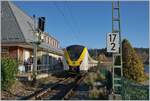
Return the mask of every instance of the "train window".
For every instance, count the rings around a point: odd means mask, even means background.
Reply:
[[[80,56],[84,48],[83,46],[75,45],[67,47],[67,51],[69,55],[71,60],[74,61],[76,61]]]

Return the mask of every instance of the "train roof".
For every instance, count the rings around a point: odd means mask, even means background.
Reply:
[[[67,46],[66,48],[71,47],[86,47],[82,45],[69,45],[71,46]]]

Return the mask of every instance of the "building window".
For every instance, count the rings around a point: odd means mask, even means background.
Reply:
[[[9,55],[9,48],[1,48],[1,57],[8,57]]]
[[[55,46],[57,49],[57,42],[56,40]]]
[[[45,43],[47,43],[47,36],[45,34]]]
[[[57,39],[56,42],[56,49],[58,45]]]
[[[58,43],[56,43],[56,48],[58,48]]]
[[[9,48],[2,48],[1,52],[4,53],[9,53]]]
[[[54,46],[55,48],[55,43],[56,43],[54,39]]]
[[[49,37],[47,35],[47,44],[49,44]]]
[[[52,47],[52,45],[53,39],[51,37],[51,39],[50,43]]]
[[[48,36],[48,45],[50,42],[50,38]]]
[[[58,41],[57,48],[59,48],[59,43]]]
[[[46,34],[44,37],[44,42],[46,42]]]
[[[55,39],[55,48],[57,48],[57,41]]]
[[[51,41],[51,40],[50,36],[49,39],[49,45]]]
[[[52,46],[54,46],[54,40],[52,40]]]
[[[55,48],[55,39],[54,41],[54,45],[53,45]]]
[[[45,36],[45,43],[47,43],[47,36]]]
[[[49,37],[47,35],[47,39],[46,43],[49,43]]]

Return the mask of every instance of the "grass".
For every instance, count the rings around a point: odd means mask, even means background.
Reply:
[[[94,88],[90,90],[89,93],[89,98],[92,100],[105,100],[106,99],[105,96],[101,90],[96,88],[97,87],[92,87]]]
[[[84,82],[89,86],[93,86],[93,85],[97,78],[97,74],[92,72],[90,72],[86,78],[85,77]]]
[[[106,79],[104,75],[103,75],[98,71],[99,72],[94,73],[96,72],[90,72],[84,80],[85,83],[90,86],[93,86],[94,82],[97,81],[103,80]]]
[[[97,73],[93,72],[90,72],[84,80],[85,84],[87,84],[89,87],[89,99],[94,100],[102,99],[106,99],[102,89],[98,89],[94,84],[97,80],[98,81],[105,79],[104,78],[101,74],[100,76],[100,72],[95,72]]]

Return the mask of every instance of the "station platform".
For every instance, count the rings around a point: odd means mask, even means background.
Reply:
[[[34,78],[32,78],[32,73],[20,73],[22,74],[17,74],[16,76],[18,80],[25,81],[30,81]],[[45,78],[48,77],[49,74],[47,73],[41,73],[37,75],[36,78],[37,79]]]

